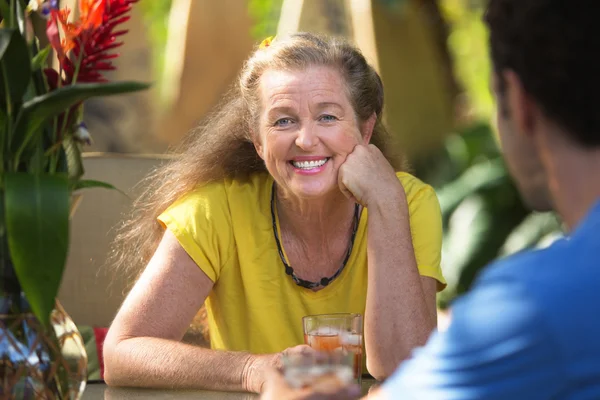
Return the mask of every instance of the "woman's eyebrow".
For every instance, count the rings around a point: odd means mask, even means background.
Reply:
[[[294,114],[296,112],[294,107],[286,106],[276,106],[274,107],[269,109],[267,113],[267,117],[270,118],[283,114],[288,115]]]

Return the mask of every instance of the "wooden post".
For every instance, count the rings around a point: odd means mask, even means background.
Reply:
[[[394,137],[397,146],[410,157],[416,157],[439,145],[454,125],[454,97],[456,93],[456,84],[452,76],[450,60],[440,49],[439,27],[433,25],[441,22],[432,19],[422,0],[408,0],[397,8],[386,5],[379,0],[284,0],[278,35],[298,31],[308,31],[343,36],[357,45],[371,64],[379,73],[384,83],[386,97],[384,113],[384,119]]]
[[[353,3],[370,1],[379,71],[385,86],[386,98],[385,120],[401,149],[413,159],[440,145],[444,138],[454,125],[454,107],[455,85],[451,78],[451,66],[440,51],[429,16],[416,0],[407,1],[404,7],[394,11],[377,0],[355,0]],[[352,15],[357,18],[366,18],[366,16]]]
[[[235,80],[244,61],[252,50],[254,43],[251,33],[252,24],[247,8],[247,2],[238,0],[173,0],[166,51],[166,66],[162,84],[163,89],[161,109],[160,136],[169,143],[176,143],[189,130],[196,126],[203,116],[208,113]]]

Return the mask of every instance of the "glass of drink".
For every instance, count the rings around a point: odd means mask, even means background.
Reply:
[[[363,319],[361,314],[343,313],[331,314],[311,315],[303,317],[304,339],[305,343],[311,347],[322,352],[333,353],[352,354],[354,361],[353,365],[354,377],[357,383],[361,384],[363,346],[362,348],[363,332]]]
[[[296,388],[311,387],[316,391],[322,393],[333,393],[343,387],[352,383],[354,375],[354,358],[352,354],[348,353],[330,353],[316,352],[308,354],[304,353],[300,354],[284,354],[282,358],[284,378],[291,387]]]

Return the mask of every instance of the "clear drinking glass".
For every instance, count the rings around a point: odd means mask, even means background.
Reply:
[[[354,355],[348,352],[338,352],[332,353],[317,352],[309,354],[286,354],[282,355],[283,371],[284,377],[289,385],[294,388],[312,387],[315,391],[322,393],[333,392],[352,383],[354,375]]]
[[[353,355],[354,360],[353,365],[354,377],[357,383],[361,384],[363,349],[363,318],[361,314],[343,313],[331,314],[311,315],[303,317],[304,338],[305,344],[317,350],[324,352],[348,353]]]

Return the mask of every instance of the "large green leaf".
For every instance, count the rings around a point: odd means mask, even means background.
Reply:
[[[447,220],[448,217],[461,202],[467,197],[478,191],[504,184],[510,180],[502,158],[489,160],[473,165],[463,172],[460,177],[442,187],[437,192],[444,220]]]
[[[22,134],[23,139],[19,144],[19,153],[23,152],[23,148],[29,143],[33,136],[48,119],[60,114],[77,103],[92,97],[114,95],[138,91],[146,89],[150,87],[148,83],[132,82],[110,82],[106,83],[86,83],[64,86],[44,95],[35,97],[34,99],[23,104],[17,119],[16,128],[17,136]]]
[[[25,40],[18,30],[14,29],[0,29],[0,67],[2,75],[0,81],[0,104],[5,104],[9,98],[12,104],[21,103],[24,94],[30,82],[31,76],[31,69],[29,55],[29,51]]]
[[[508,235],[527,215],[528,211],[523,204],[517,189],[510,180],[506,180],[494,186],[480,187],[468,196],[452,211],[451,216],[445,225],[447,230],[443,240],[443,262],[442,267],[448,283],[447,289],[438,296],[439,304],[445,308],[452,299],[468,290],[481,269],[496,258]]]
[[[48,323],[50,313],[54,306],[66,261],[69,239],[69,217],[70,201],[69,182],[66,175],[54,175],[18,173],[6,173],[5,178],[5,209],[7,233],[10,252],[17,276],[34,313],[44,324]]]

